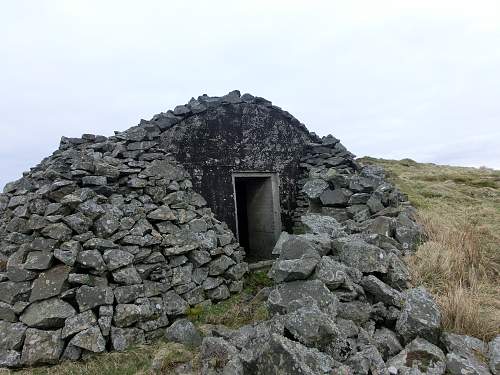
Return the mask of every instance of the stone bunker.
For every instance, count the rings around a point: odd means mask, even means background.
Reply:
[[[166,328],[192,306],[221,301],[242,290],[249,261],[279,257],[272,267],[271,276],[278,283],[310,278],[320,259],[333,251],[332,240],[344,236],[354,236],[339,240],[336,259],[358,270],[380,279],[365,282],[385,283],[399,291],[407,288],[409,275],[399,256],[414,248],[420,237],[420,229],[413,219],[413,211],[404,195],[385,181],[383,171],[372,167],[361,168],[337,138],[329,136],[320,139],[290,114],[262,98],[234,91],[222,97],[201,96],[127,130],[108,137],[85,134],[80,138],[62,138],[59,149],[16,181],[5,185],[0,201],[0,367],[16,367],[55,363],[63,359],[77,360],[91,353],[119,350],[163,336]],[[333,290],[346,283],[345,290],[337,291],[334,300],[349,301],[366,298],[358,280],[352,285],[346,280],[328,284],[328,274],[323,281]],[[298,243],[282,252],[282,245],[292,240]],[[271,308],[278,311],[280,298],[271,301]],[[387,318],[393,328],[396,315]],[[314,255],[309,258],[308,247],[312,246]]]

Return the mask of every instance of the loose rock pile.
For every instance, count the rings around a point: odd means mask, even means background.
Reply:
[[[267,306],[273,317],[269,320],[230,331],[215,327],[211,337],[205,338],[201,346],[202,374],[443,374],[483,374],[498,373],[498,337],[488,345],[475,338],[441,332],[441,315],[437,304],[424,288],[409,288],[409,272],[401,257],[413,250],[422,236],[421,229],[413,219],[413,211],[405,196],[385,180],[382,170],[371,167],[360,168],[334,137],[328,137],[320,144],[310,146],[310,154],[303,158],[309,177],[303,184],[304,200],[302,206],[310,212],[301,216],[296,228],[304,234],[294,235],[283,233],[274,250],[278,256],[269,274],[278,284],[268,292]]]
[[[203,197],[194,190],[188,170],[161,145],[183,130],[173,128],[190,117],[213,109],[209,117],[217,116],[219,105],[233,109],[245,102],[245,113],[264,114],[279,108],[261,98],[232,92],[221,98],[202,96],[112,137],[85,135],[80,138],[62,138],[60,149],[18,180],[7,185],[0,197],[0,367],[16,367],[55,363],[62,359],[74,360],[109,350],[119,350],[160,337],[191,346],[199,346],[203,374],[434,374],[498,374],[500,369],[500,336],[488,344],[474,338],[441,332],[441,315],[435,302],[423,288],[410,288],[408,270],[401,257],[413,251],[423,236],[407,198],[386,180],[382,169],[360,166],[340,142],[331,135],[320,140],[286,112],[280,112],[273,126],[288,118],[300,128],[300,136],[293,137],[293,150],[304,149],[300,166],[304,172],[299,184],[298,208],[291,215],[295,223],[295,234],[283,233],[273,250],[277,258],[269,274],[277,285],[259,296],[267,300],[271,319],[234,330],[213,326],[203,339],[192,323],[182,318],[190,306],[220,301],[243,289],[243,277],[248,270],[243,251],[226,225],[215,218]],[[290,148],[282,159],[292,163]],[[180,373],[191,371],[187,364]]]
[[[188,173],[173,158],[157,147],[154,139],[161,134],[162,125],[146,124],[109,138],[85,134],[81,139],[63,138],[59,150],[44,160],[21,179],[6,186],[0,200],[0,367],[29,366],[57,362],[61,359],[78,359],[92,353],[125,349],[133,344],[142,343],[164,334],[164,328],[193,305],[225,299],[242,288],[242,278],[247,270],[243,251],[226,225],[215,219],[204,198],[194,191]]]

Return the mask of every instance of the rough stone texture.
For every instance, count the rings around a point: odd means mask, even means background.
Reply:
[[[165,334],[165,338],[169,341],[180,343],[192,347],[196,347],[200,345],[202,341],[202,337],[192,322],[186,319],[181,319],[174,322],[171,326],[166,329]]]
[[[406,346],[404,350],[394,357],[390,359],[387,363],[389,367],[393,367],[397,369],[401,372],[408,371],[414,367],[423,373],[435,375],[441,375],[445,372],[446,366],[446,357],[442,350],[438,347],[421,338],[417,338]]]
[[[490,356],[489,365],[492,373],[496,375],[500,373],[500,335],[494,338],[489,344],[489,358]]]
[[[408,290],[405,294],[404,306],[400,316],[396,323],[396,330],[401,335],[405,342],[409,342],[419,336],[433,343],[437,343],[440,335],[441,314],[436,303],[427,291],[423,287]]]
[[[23,365],[32,366],[42,364],[53,364],[58,362],[64,348],[64,343],[61,337],[61,330],[51,331],[44,331],[31,328],[26,331],[26,337],[22,352],[21,361]]]
[[[35,302],[26,309],[20,317],[20,320],[25,324],[30,327],[51,329],[64,327],[63,326],[66,319],[75,315],[76,313],[75,309],[68,303],[56,298],[52,298],[47,300]]]

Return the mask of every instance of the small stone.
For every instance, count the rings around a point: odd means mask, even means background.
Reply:
[[[141,329],[135,328],[123,328],[111,327],[111,340],[113,348],[117,351],[123,351],[132,346],[145,343],[145,337],[144,333]]]
[[[76,295],[76,299],[81,313],[82,312],[92,309],[98,306],[106,305],[110,305],[114,302],[114,297],[112,289],[108,287],[92,287],[84,285],[78,289]]]
[[[100,353],[105,351],[106,347],[106,342],[98,326],[94,326],[78,333],[71,339],[70,344],[83,349],[96,353]]]
[[[0,321],[0,350],[21,350],[27,328],[27,326],[21,323],[11,323],[3,321]]]
[[[134,255],[126,251],[115,249],[111,249],[104,252],[103,258],[106,263],[108,270],[113,271],[117,269],[131,264],[134,259]]]
[[[126,285],[139,284],[143,281],[137,270],[133,265],[129,267],[124,268],[114,271],[112,275],[115,282]]]
[[[61,294],[65,286],[71,268],[64,265],[60,265],[40,274],[38,278],[33,282],[32,290],[30,298],[30,302],[46,299]]]
[[[87,329],[91,327],[97,323],[96,317],[93,312],[89,310],[75,316],[66,319],[64,327],[62,330],[61,337],[64,339],[70,336]]]

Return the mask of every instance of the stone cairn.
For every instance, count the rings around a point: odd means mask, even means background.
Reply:
[[[76,360],[91,353],[125,349],[131,345],[147,342],[164,334],[164,328],[194,305],[227,299],[231,293],[241,291],[243,286],[242,277],[248,270],[243,251],[226,225],[215,218],[203,197],[194,191],[188,174],[174,159],[159,148],[156,140],[164,130],[181,120],[177,109],[112,137],[85,135],[78,139],[62,138],[60,148],[19,180],[8,184],[0,196],[0,367],[14,367],[56,363],[62,359]]]
[[[271,314],[270,319],[233,330],[220,326],[205,327],[203,339],[192,323],[180,318],[190,306],[220,301],[243,288],[242,278],[248,270],[243,251],[226,225],[215,219],[202,196],[194,191],[187,171],[157,144],[161,134],[188,116],[225,103],[239,102],[268,103],[264,99],[232,92],[221,98],[202,96],[113,137],[86,135],[76,139],[63,138],[59,150],[17,181],[7,185],[0,197],[0,367],[16,367],[55,363],[62,359],[74,360],[109,350],[119,350],[160,337],[200,347],[201,373],[230,375],[253,374],[444,374],[500,374],[500,336],[488,344],[475,338],[442,332],[439,308],[424,288],[412,288],[402,256],[412,252],[422,238],[422,231],[415,221],[415,213],[404,195],[386,181],[380,168],[359,165],[341,143],[331,135],[322,139],[311,135],[318,143],[306,145],[302,160],[303,178],[297,182],[300,192],[295,213],[295,234],[282,233],[274,251],[277,258],[268,274],[277,284],[260,292],[254,299],[266,303]],[[188,363],[178,373],[195,373]]]

